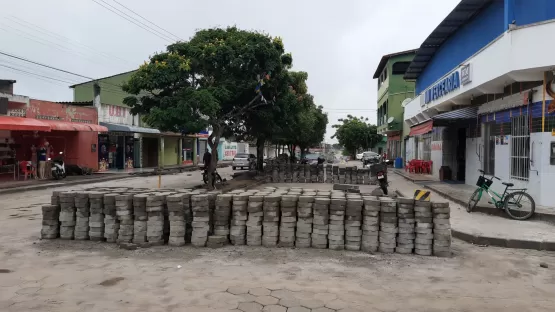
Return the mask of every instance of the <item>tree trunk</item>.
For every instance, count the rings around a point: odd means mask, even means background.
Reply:
[[[265,140],[266,139],[258,137],[260,138],[257,138],[256,146],[257,148],[257,171],[261,172],[262,170],[263,172],[264,150]]]
[[[218,148],[223,130],[219,127],[213,127],[213,131],[208,138],[207,142],[210,147],[211,151],[211,161],[210,165],[207,169],[208,179],[210,187],[213,182],[214,175],[212,174],[216,171],[218,160]]]

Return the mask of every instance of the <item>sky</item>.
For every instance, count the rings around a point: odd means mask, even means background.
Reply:
[[[350,114],[369,118],[370,122],[376,123],[377,85],[373,75],[382,55],[417,48],[457,4],[460,0],[346,0],[342,1],[322,0],[284,0],[280,1],[224,0],[193,1],[189,0],[39,0],[0,0],[4,4],[0,13],[0,53],[6,53],[96,79],[135,69],[154,53],[165,50],[165,46],[179,39],[187,40],[199,29],[235,25],[242,29],[263,31],[283,39],[286,50],[293,54],[294,70],[307,71],[309,92],[314,95],[316,104],[324,107],[330,121],[325,141],[332,144],[333,126],[337,120]],[[88,79],[38,66],[0,54],[0,79],[17,79],[13,92],[38,99],[54,101],[72,101],[73,93],[68,86]]]

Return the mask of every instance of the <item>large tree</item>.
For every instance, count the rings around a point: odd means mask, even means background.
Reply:
[[[123,90],[134,95],[125,99],[125,103],[132,108],[132,112],[142,114],[148,124],[161,130],[185,133],[195,133],[208,128],[213,129],[207,141],[212,151],[216,151],[223,134],[231,133],[231,129],[244,129],[242,124],[249,114],[270,105],[277,94],[275,83],[271,83],[272,77],[282,75],[283,70],[292,63],[291,54],[286,54],[281,40],[262,33],[240,30],[235,27],[230,27],[225,29],[217,28],[198,31],[189,41],[176,43],[167,47],[167,51],[155,54],[133,74],[129,81],[123,86]],[[215,170],[217,163],[217,153],[213,152],[211,165],[208,169],[211,174]]]
[[[339,144],[345,148],[349,155],[354,156],[358,150],[365,150],[373,148],[381,141],[383,136],[377,133],[377,127],[367,122],[369,118],[357,117],[348,114],[347,118],[337,120],[341,123],[332,126],[336,129],[336,131],[332,138],[337,138]]]

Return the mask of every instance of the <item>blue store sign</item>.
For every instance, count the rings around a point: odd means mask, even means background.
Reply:
[[[459,71],[455,71],[435,85],[428,89],[425,93],[425,105],[432,101],[434,101],[451,92],[459,88],[461,84],[460,79],[460,75]]]

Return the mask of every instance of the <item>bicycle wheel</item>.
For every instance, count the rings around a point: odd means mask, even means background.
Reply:
[[[470,199],[466,208],[467,212],[469,213],[473,211],[477,205],[480,200],[481,196],[481,189],[479,188],[475,190]]]
[[[535,210],[535,203],[532,197],[528,193],[521,191],[516,191],[518,192],[511,193],[506,196],[504,200],[504,206],[505,210],[510,217],[516,220],[525,220],[529,218],[534,214]]]

